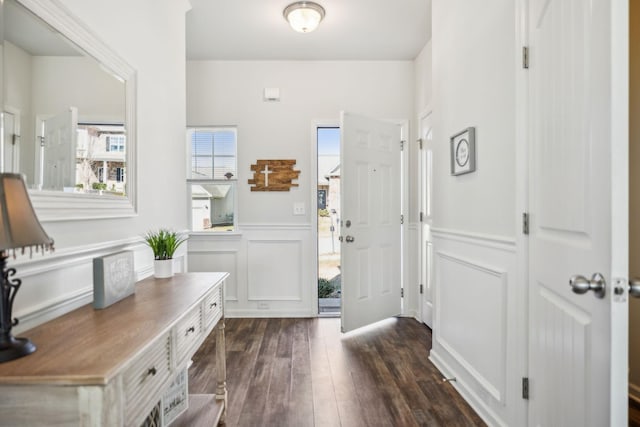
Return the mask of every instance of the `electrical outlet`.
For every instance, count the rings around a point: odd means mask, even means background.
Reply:
[[[268,310],[269,308],[269,304],[266,302],[258,302],[257,307],[258,309],[263,310]]]
[[[305,206],[304,202],[295,202],[293,205],[293,215],[305,215]]]

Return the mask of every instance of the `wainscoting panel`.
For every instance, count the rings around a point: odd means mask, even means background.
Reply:
[[[248,273],[248,301],[266,301],[270,300],[283,301],[301,301],[302,297],[302,240],[248,240],[248,262],[250,266]]]
[[[226,285],[226,297],[225,316],[230,317],[305,317],[317,315],[317,309],[313,295],[315,282],[314,273],[316,262],[311,226],[307,224],[240,224],[238,233],[203,233],[191,234],[189,242],[189,271],[226,271],[231,273]]]
[[[207,250],[203,251],[191,251],[189,257],[189,271],[194,272],[204,272],[217,271],[228,272],[229,276],[225,281],[224,293],[226,302],[231,301],[238,301],[238,278],[239,274],[238,263],[238,250]]]
[[[437,282],[442,284],[437,295],[436,305],[443,308],[437,311],[439,341],[496,401],[504,402],[506,346],[506,321],[507,279],[506,272],[494,267],[482,265],[477,262],[438,251],[436,257]],[[465,329],[473,324],[473,330],[483,332],[469,334]],[[487,311],[487,304],[479,303],[486,300],[493,309]]]
[[[516,280],[516,242],[497,236],[484,236],[455,231],[432,229],[433,270],[434,323],[433,346],[430,357],[446,378],[456,378],[452,383],[489,425],[520,425],[524,420],[517,417],[522,413],[521,382],[526,373],[526,288]]]

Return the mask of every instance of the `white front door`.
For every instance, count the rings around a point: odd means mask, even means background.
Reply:
[[[534,0],[529,2],[528,18],[530,46],[529,85],[529,171],[530,243],[529,286],[530,426],[594,426],[625,425],[626,393],[612,368],[626,373],[626,363],[617,363],[621,344],[616,337],[617,332],[626,333],[626,320],[617,314],[626,307],[626,295],[618,296],[611,289],[617,277],[625,283],[627,250],[624,240],[627,233],[627,171],[623,153],[628,142],[625,137],[625,119],[618,117],[627,114],[618,89],[626,84],[623,70],[614,63],[617,49],[624,51],[624,46],[617,46],[616,24],[625,25],[614,5],[620,0]],[[599,272],[607,286],[601,298],[592,289],[580,295],[573,292],[569,282],[572,276],[574,286],[597,286]]]
[[[432,116],[431,111],[422,117],[420,121],[420,144],[419,175],[420,221],[420,277],[422,294],[420,295],[421,319],[427,326],[433,327],[433,320],[432,259],[433,254],[432,247],[431,231],[432,211],[431,203],[432,187],[432,153],[433,147]]]
[[[346,332],[401,313],[401,176],[401,126],[342,112],[341,117],[341,228],[342,309],[342,331]]]
[[[44,190],[61,190],[74,187],[76,182],[76,150],[77,128],[77,110],[74,106],[69,109],[44,121],[43,131],[44,142],[41,146],[41,163],[39,167],[42,179],[41,183]]]

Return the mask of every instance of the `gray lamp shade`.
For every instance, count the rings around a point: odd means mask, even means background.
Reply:
[[[44,230],[37,218],[29,197],[22,174],[0,173],[0,252],[22,248],[40,248],[44,250],[53,249],[53,241]]]

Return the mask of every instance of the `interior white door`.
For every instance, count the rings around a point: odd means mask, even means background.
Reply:
[[[618,194],[615,188],[627,188],[626,165],[615,165],[616,151],[628,144],[627,140],[614,137],[623,124],[612,119],[620,101],[614,94],[615,85],[612,58],[613,35],[612,4],[618,0],[536,0],[528,2],[529,36],[530,41],[529,90],[530,173],[529,182],[530,230],[529,327],[530,395],[529,426],[591,426],[624,425],[614,421],[619,414],[610,398],[621,385],[612,380],[612,330],[624,326],[624,319],[614,317],[616,304],[627,304],[612,292],[612,283],[621,260],[627,257],[627,247],[620,244],[619,231],[626,228],[626,195]],[[573,292],[569,282],[572,276],[575,284],[596,286],[598,272],[606,282],[606,292],[600,299],[592,289],[580,295]],[[625,365],[614,367],[626,371]]]
[[[401,222],[401,130],[400,125],[341,112],[341,217],[342,331],[347,332],[401,313]]]
[[[59,114],[44,121],[44,127],[43,131],[44,141],[41,145],[42,161],[41,163],[42,189],[47,190],[64,190],[65,187],[70,188],[74,187],[76,182],[76,150],[77,128],[77,109],[74,107],[69,107],[69,109]]]
[[[432,260],[433,253],[432,248],[431,228],[432,218],[431,200],[432,190],[432,153],[433,147],[432,116],[431,111],[422,117],[420,121],[420,134],[419,185],[418,185],[420,197],[420,276],[422,291],[420,302],[422,322],[431,328],[433,323]]]

